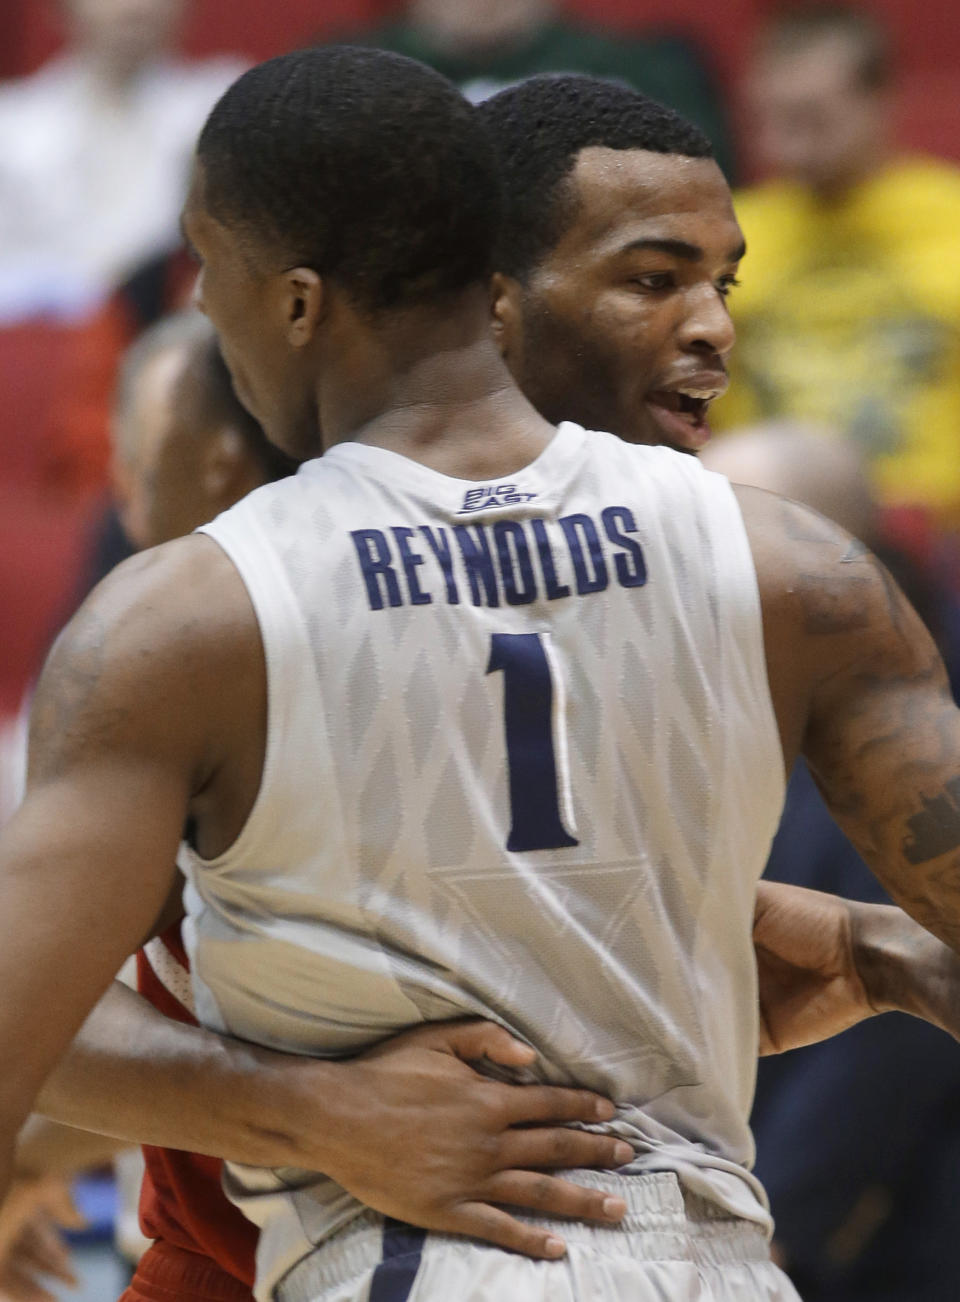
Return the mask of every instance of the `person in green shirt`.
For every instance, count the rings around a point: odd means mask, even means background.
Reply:
[[[717,160],[729,178],[734,174],[734,160],[726,114],[712,76],[694,45],[683,35],[661,31],[630,38],[609,34],[561,14],[554,0],[409,0],[400,18],[349,36],[348,43],[370,45],[411,57],[432,66],[457,85],[475,103],[535,73],[576,72],[618,80],[672,107],[696,123],[711,140]]]

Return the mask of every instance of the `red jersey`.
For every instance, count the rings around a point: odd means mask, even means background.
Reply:
[[[140,1225],[145,1236],[210,1259],[236,1280],[253,1287],[258,1229],[229,1202],[221,1187],[221,1160],[187,1152],[143,1146],[146,1168],[140,1199]],[[138,991],[158,1010],[174,1020],[195,1025],[188,959],[183,946],[179,923],[174,925],[137,953]]]

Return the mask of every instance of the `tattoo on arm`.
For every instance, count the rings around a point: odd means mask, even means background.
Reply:
[[[903,840],[902,851],[904,858],[913,865],[922,864],[960,848],[960,776],[946,783],[944,788],[935,798],[922,797],[923,809],[907,820],[909,835]]]
[[[960,718],[935,644],[884,565],[865,546],[804,508],[784,503],[784,531],[792,540],[793,590],[798,598],[797,629],[816,672],[803,747],[831,811],[880,879],[901,906],[960,953]]]

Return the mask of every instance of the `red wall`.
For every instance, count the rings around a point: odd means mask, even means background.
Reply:
[[[960,19],[957,0],[862,0],[863,7],[887,20],[900,52],[903,87],[900,136],[904,143],[960,158]],[[399,0],[194,0],[184,45],[194,55],[226,50],[262,59],[318,36],[361,26],[399,8]],[[604,23],[626,31],[658,26],[686,32],[697,42],[725,85],[735,87],[757,20],[773,8],[777,0],[727,0],[722,4],[705,4],[703,0],[566,0],[566,8],[593,23]],[[56,47],[55,0],[0,0],[0,77],[34,69]]]

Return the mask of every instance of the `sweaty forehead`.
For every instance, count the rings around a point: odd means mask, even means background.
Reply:
[[[636,239],[657,237],[686,239],[708,250],[722,244],[724,250],[735,247],[739,237],[729,187],[715,160],[641,150],[616,150],[604,147],[582,149],[569,180],[571,204],[570,218],[557,247],[606,249]]]

